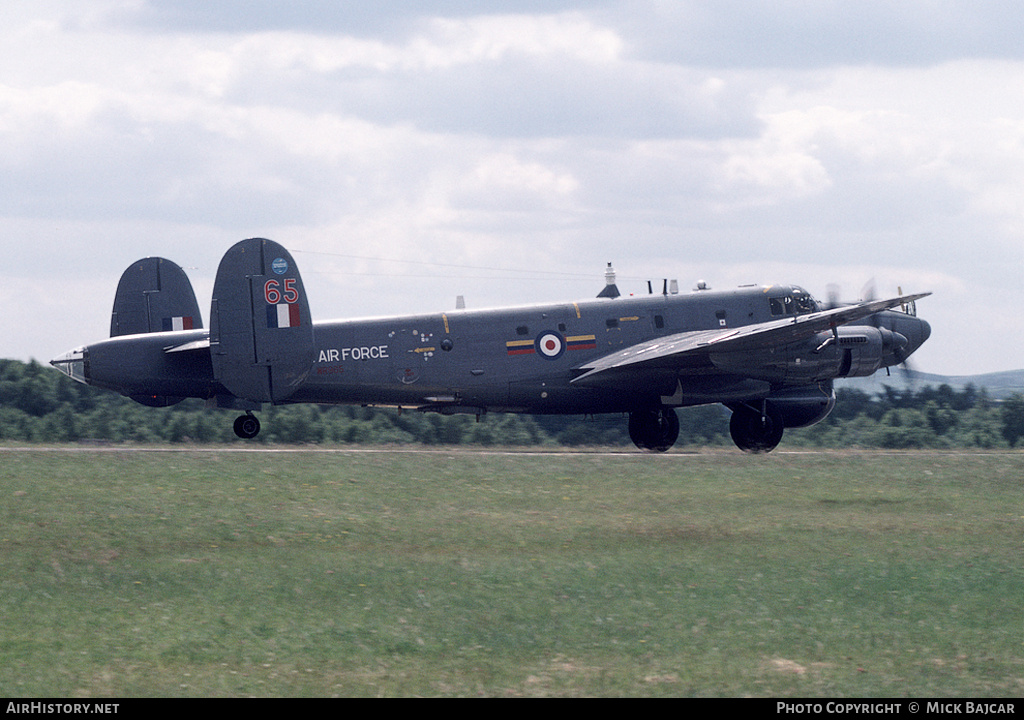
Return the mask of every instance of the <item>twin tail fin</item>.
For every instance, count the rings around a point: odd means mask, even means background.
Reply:
[[[223,257],[217,271],[211,307],[209,339],[194,340],[183,345],[165,348],[165,353],[209,350],[214,378],[236,398],[257,403],[280,402],[291,396],[310,373],[314,358],[313,326],[304,285],[293,257],[282,245],[268,239],[252,238],[234,244]],[[204,328],[192,285],[181,267],[165,258],[149,257],[135,262],[124,271],[116,292],[111,322],[111,337]]]
[[[182,268],[170,260],[158,257],[148,257],[133,263],[122,274],[115,296],[111,320],[110,337],[178,330],[201,329],[204,325],[191,283]]]

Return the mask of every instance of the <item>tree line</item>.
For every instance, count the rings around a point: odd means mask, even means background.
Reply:
[[[202,401],[188,400],[168,408],[147,408],[121,396],[77,383],[56,371],[32,361],[0,360],[0,442],[227,443],[240,442],[231,428],[236,412],[207,408]],[[481,446],[631,446],[624,415],[587,417],[492,414],[481,418],[352,406],[268,405],[260,415],[263,428],[255,443],[476,445]],[[1001,402],[992,401],[984,388],[969,386],[961,390],[942,385],[903,390],[888,388],[876,396],[849,387],[837,390],[837,406],[826,420],[810,428],[788,431],[784,442],[791,447],[875,448],[896,449],[925,448],[1008,448],[1024,444],[1024,394],[1018,393]],[[680,435],[677,446],[732,446],[728,428],[730,411],[719,405],[679,409]]]

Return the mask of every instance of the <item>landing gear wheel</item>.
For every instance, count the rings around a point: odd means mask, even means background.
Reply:
[[[259,419],[250,413],[238,417],[234,422],[234,431],[237,436],[244,439],[251,439],[258,435],[260,428]]]
[[[784,423],[779,415],[768,408],[763,413],[747,405],[741,405],[734,409],[730,422],[730,433],[736,445],[745,452],[752,453],[764,453],[772,451],[781,441],[784,430]]]
[[[674,409],[670,408],[663,409],[638,411],[631,412],[629,416],[629,432],[631,439],[639,449],[651,452],[666,452],[676,441],[679,434],[679,421]]]

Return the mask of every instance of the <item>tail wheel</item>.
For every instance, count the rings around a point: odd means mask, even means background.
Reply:
[[[260,423],[257,417],[251,414],[247,414],[238,417],[234,422],[234,431],[237,436],[244,439],[251,439],[257,436],[260,431]]]
[[[763,412],[747,405],[741,405],[734,409],[730,422],[730,433],[736,445],[745,452],[752,453],[764,453],[772,451],[781,441],[784,431],[784,423],[781,416],[768,406]]]
[[[677,441],[679,433],[679,421],[674,409],[668,408],[663,409],[638,411],[631,412],[629,418],[629,432],[631,439],[638,448],[642,450],[656,452],[665,452]]]

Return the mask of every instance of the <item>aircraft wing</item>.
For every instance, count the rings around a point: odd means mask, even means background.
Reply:
[[[623,369],[648,369],[663,368],[682,369],[707,365],[706,357],[711,353],[752,351],[781,346],[809,338],[838,326],[851,323],[887,309],[911,303],[932,293],[923,293],[882,300],[866,302],[737,328],[684,332],[641,343],[593,360],[580,367],[582,374],[574,379],[573,383],[585,385],[597,380],[600,375]]]

